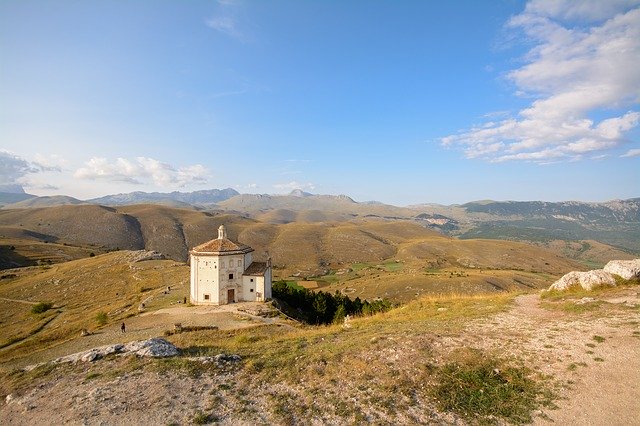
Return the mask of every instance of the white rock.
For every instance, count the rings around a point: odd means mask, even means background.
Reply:
[[[550,286],[549,290],[555,290],[562,291],[573,287],[580,286],[586,290],[591,290],[602,285],[616,285],[616,280],[612,274],[603,270],[591,270],[593,271],[583,272],[573,271],[566,274],[561,278]]]
[[[8,394],[5,399],[6,404],[8,404],[12,402],[14,398],[13,394]]]
[[[604,268],[604,271],[617,275],[627,280],[636,278],[640,278],[640,259],[636,259],[632,260],[613,260],[607,263]]]
[[[123,351],[127,353],[135,354],[139,356],[162,357],[166,357],[175,356],[179,354],[178,350],[174,345],[162,338],[152,338],[152,339],[141,341],[134,341],[125,345]]]

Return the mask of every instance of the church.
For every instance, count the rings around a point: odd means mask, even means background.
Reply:
[[[265,262],[253,262],[252,257],[253,249],[246,245],[228,240],[224,224],[218,228],[218,238],[197,246],[190,251],[191,286],[190,297],[191,303],[197,305],[221,305],[230,303],[264,301],[271,298],[272,272],[270,259]]]

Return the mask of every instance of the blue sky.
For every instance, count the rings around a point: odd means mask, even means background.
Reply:
[[[377,200],[398,205],[428,202],[448,204],[482,199],[599,201],[640,196],[640,130],[640,2],[636,0],[534,1],[164,1],[7,1],[0,2],[0,184],[18,183],[36,195],[66,194],[84,199],[118,192],[190,190],[231,187],[250,193],[287,193],[296,187],[313,193],[346,194],[360,201]]]

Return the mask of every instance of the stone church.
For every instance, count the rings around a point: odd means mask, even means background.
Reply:
[[[195,247],[190,252],[191,284],[190,301],[195,305],[219,305],[237,302],[264,301],[271,297],[272,272],[270,259],[265,262],[253,262],[252,257],[253,249],[246,245],[228,240],[224,224],[218,228],[218,238]]]

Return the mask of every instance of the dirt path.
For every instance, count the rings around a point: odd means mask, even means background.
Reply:
[[[561,399],[557,403],[558,409],[546,411],[543,416],[537,416],[533,424],[620,425],[640,425],[640,344],[639,333],[640,315],[630,310],[607,309],[606,315],[580,315],[542,308],[538,294],[517,296],[514,308],[509,311],[475,323],[465,334],[474,346],[495,350],[503,356],[513,356],[524,359],[539,371],[554,378],[560,385],[559,391]],[[640,303],[637,291],[607,301],[615,303]]]
[[[251,303],[237,303],[232,305],[212,306],[178,306],[145,313],[125,320],[126,332],[122,332],[120,328],[120,322],[104,327],[87,336],[81,337],[75,335],[55,346],[36,351],[25,357],[2,364],[2,367],[19,368],[105,345],[129,342],[133,340],[142,340],[163,335],[166,330],[173,330],[176,323],[180,323],[184,326],[215,326],[222,330],[245,328],[262,324],[281,324],[285,327],[291,327],[286,321],[279,317],[267,318],[254,314],[261,304]]]

